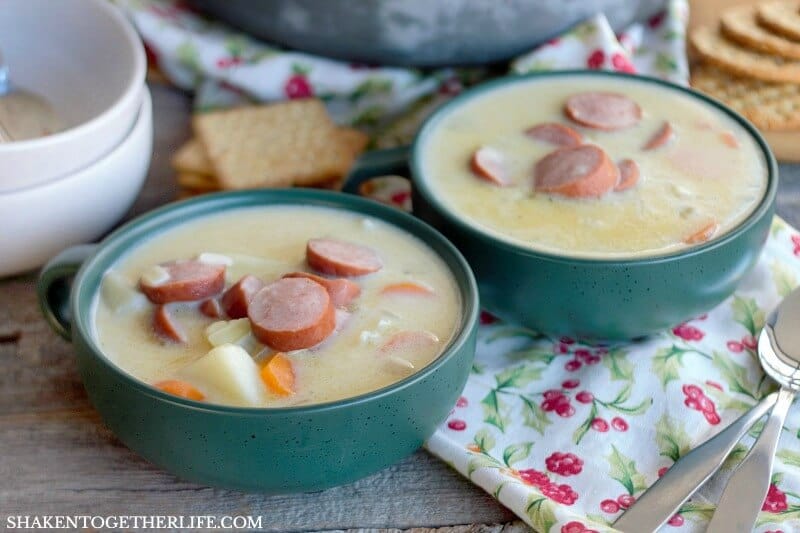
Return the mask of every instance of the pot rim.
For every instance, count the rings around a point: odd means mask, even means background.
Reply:
[[[778,175],[777,163],[764,138],[752,124],[739,114],[719,101],[695,90],[654,77],[601,70],[570,69],[536,72],[519,75],[510,75],[482,83],[465,91],[440,107],[426,119],[415,137],[411,147],[410,166],[414,185],[427,202],[450,223],[485,243],[528,257],[552,262],[590,266],[625,267],[667,263],[700,255],[725,246],[755,225],[772,210],[777,191]],[[581,257],[547,252],[530,248],[506,238],[497,237],[477,225],[471,225],[442,202],[430,188],[422,170],[422,154],[426,139],[444,117],[460,106],[491,91],[516,84],[546,78],[566,78],[571,77],[606,77],[629,80],[633,83],[647,83],[660,86],[689,96],[723,113],[739,124],[754,140],[765,161],[767,176],[766,188],[757,206],[738,224],[719,237],[702,244],[674,252],[642,257]]]
[[[73,320],[73,345],[77,336],[97,360],[142,394],[189,409],[218,414],[261,416],[267,415],[314,414],[355,406],[384,398],[410,387],[432,375],[463,349],[468,349],[467,342],[477,327],[479,308],[477,283],[468,264],[459,251],[435,229],[407,213],[374,201],[347,194],[308,189],[271,189],[216,193],[163,206],[136,218],[120,227],[102,241],[97,252],[83,264],[75,277],[71,292],[69,305]],[[98,344],[93,331],[93,316],[94,300],[99,291],[103,273],[125,254],[156,232],[168,230],[189,220],[215,214],[228,210],[273,206],[310,206],[337,209],[347,212],[374,217],[417,238],[429,247],[445,262],[459,289],[462,313],[459,325],[450,341],[432,362],[403,379],[374,391],[334,401],[289,407],[244,407],[213,404],[186,399],[165,393],[131,375],[108,358]],[[98,281],[89,287],[90,278],[94,278]],[[85,313],[79,312],[83,306]]]

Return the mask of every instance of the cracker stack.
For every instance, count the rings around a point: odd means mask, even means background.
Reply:
[[[752,5],[740,5],[723,10],[718,29],[702,25],[691,32],[691,43],[701,62],[692,67],[691,83],[693,87],[722,101],[743,115],[761,129],[767,131],[780,131],[800,128],[800,0],[770,0]]]
[[[367,145],[367,136],[359,131],[334,125],[320,100],[307,99],[283,102],[267,105],[237,107],[232,109],[196,114],[193,119],[195,138],[191,139],[176,152],[172,160],[183,197],[219,190],[302,186],[306,187],[339,188],[355,160]]]

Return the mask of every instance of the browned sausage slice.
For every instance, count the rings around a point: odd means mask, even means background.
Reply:
[[[276,350],[283,351],[291,351],[311,347],[321,342],[335,330],[335,308],[325,287],[314,281],[306,278],[283,278],[269,284],[255,294],[248,307],[248,315],[253,333],[258,340]]]
[[[294,272],[283,275],[284,278],[305,278],[310,279],[322,285],[328,292],[335,307],[342,307],[346,306],[353,300],[359,296],[361,292],[360,286],[356,283],[347,279],[342,278],[330,279],[304,272]]]
[[[306,255],[308,264],[314,269],[324,274],[349,277],[363,275],[375,272],[381,269],[383,265],[381,260],[375,251],[367,247],[353,243],[329,238],[310,239],[307,244]]]
[[[155,280],[143,278],[140,282],[140,288],[150,301],[157,304],[179,301],[192,301],[206,299],[222,291],[225,280],[225,266],[218,264],[209,264],[194,260],[179,260],[162,264],[158,266],[164,273],[164,279]]]
[[[222,310],[219,302],[216,298],[212,298],[202,302],[199,307],[200,312],[204,315],[210,318],[220,318],[222,315]]]
[[[558,146],[576,146],[582,144],[583,138],[581,134],[575,130],[565,125],[557,123],[542,123],[528,129],[524,132],[528,137]]]
[[[599,197],[612,189],[617,184],[618,174],[616,167],[604,150],[594,145],[582,145],[575,147],[567,147],[555,150],[540,160],[535,166],[534,173],[535,189],[539,191],[559,194],[570,197]]]
[[[674,137],[674,131],[671,125],[668,121],[665,121],[659,130],[648,140],[643,149],[646,150],[651,150],[659,148],[671,142]]]
[[[153,327],[157,334],[169,340],[180,343],[185,343],[187,340],[185,334],[169,311],[166,305],[161,304],[156,307],[153,318]]]
[[[499,150],[486,146],[482,146],[474,152],[470,161],[470,169],[479,177],[495,185],[502,186],[511,185],[508,166],[504,156]]]
[[[573,95],[568,98],[565,105],[565,113],[572,120],[584,126],[605,130],[615,130],[630,127],[638,123],[642,115],[642,111],[638,104],[628,97],[620,94],[607,92],[586,92]]]
[[[244,276],[224,293],[222,299],[222,307],[229,318],[236,319],[246,317],[248,312],[248,306],[250,301],[255,294],[264,287],[263,281],[256,277],[248,274]]]
[[[636,185],[640,177],[640,172],[638,164],[634,160],[626,159],[619,162],[618,166],[619,174],[619,180],[614,189],[614,191],[623,191],[631,188]]]

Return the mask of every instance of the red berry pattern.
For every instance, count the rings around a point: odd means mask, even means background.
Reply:
[[[543,472],[539,471],[535,469],[527,469],[523,470],[519,470],[518,473],[521,479],[524,483],[532,486],[539,487],[550,483],[548,476]]]
[[[575,397],[576,401],[586,404],[593,403],[594,397],[592,393],[588,391],[580,391]]]
[[[721,420],[716,410],[715,404],[711,401],[697,385],[690,384],[686,384],[681,388],[685,396],[684,404],[690,408],[701,412],[704,416],[709,424],[714,425],[719,424]]]
[[[299,99],[313,97],[314,93],[311,85],[305,75],[300,74],[296,74],[289,77],[284,87],[284,92],[288,99]]]
[[[566,505],[573,505],[578,498],[578,494],[569,485],[555,483],[550,480],[546,473],[533,469],[526,469],[517,472],[520,478],[525,484],[537,487],[544,496],[558,503]]]
[[[773,513],[778,513],[786,510],[788,508],[786,494],[782,491],[773,483],[769,488],[768,493],[762,506],[762,511]]]
[[[601,502],[600,507],[602,511],[606,513],[613,514],[619,512],[620,506],[616,500],[610,499],[606,499]]]
[[[683,323],[673,328],[673,334],[687,341],[698,341],[702,340],[705,334],[700,330],[694,326],[690,325],[686,323]]]
[[[576,359],[567,362],[564,366],[565,370],[572,372],[576,371],[580,369],[582,365],[582,363]]]
[[[566,418],[572,416],[575,412],[575,408],[571,405],[570,400],[562,391],[553,389],[543,392],[544,399],[540,406],[546,412],[554,412],[558,415]]]
[[[488,312],[484,310],[485,311],[481,311],[479,320],[481,325],[488,325],[497,322],[498,318]]]
[[[635,503],[636,499],[633,495],[627,494],[622,494],[617,498],[617,502],[622,509],[626,509]]]
[[[580,381],[575,379],[570,379],[572,380],[567,380],[563,382],[562,383],[562,387],[566,389],[572,389],[576,388],[580,385]]]
[[[793,252],[795,256],[800,256],[800,235],[792,235],[791,240],[793,244]]]
[[[458,419],[453,419],[448,422],[448,428],[455,431],[462,431],[466,429],[467,425],[465,421]]]
[[[757,347],[757,340],[754,336],[750,335],[748,335],[742,338],[741,342],[744,346],[745,347],[751,350],[755,350]]]
[[[567,484],[561,484],[551,483],[540,487],[541,493],[548,498],[556,502],[565,505],[573,505],[578,498],[578,494]]]
[[[608,422],[602,418],[599,417],[592,420],[591,425],[592,429],[599,432],[608,432],[609,428]]]
[[[622,432],[626,432],[629,428],[627,421],[620,417],[614,417],[611,422],[612,427],[616,430]]]
[[[682,515],[678,514],[677,514],[670,518],[670,519],[667,523],[671,526],[675,527],[679,527],[683,525],[684,523],[684,519]]]
[[[545,459],[546,466],[549,471],[564,476],[578,475],[582,470],[584,462],[577,456],[571,453],[555,452]]]
[[[669,467],[665,467],[667,466],[659,468],[657,474],[659,478],[661,477],[668,471]]]
[[[741,342],[732,340],[727,342],[727,346],[730,351],[736,353],[740,353],[744,350],[744,346]]]
[[[636,69],[625,55],[620,53],[614,53],[611,58],[614,69],[621,72],[630,73],[636,73]]]
[[[587,528],[583,523],[576,521],[571,521],[562,526],[560,533],[598,533],[596,530]]]
[[[605,61],[605,54],[601,49],[597,49],[591,53],[588,57],[586,62],[587,68],[592,69],[601,69]]]
[[[470,404],[469,403],[467,398],[463,396],[460,396],[457,401],[456,403],[456,407],[461,408],[466,407]]]

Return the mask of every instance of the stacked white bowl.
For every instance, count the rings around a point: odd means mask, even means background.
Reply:
[[[0,15],[0,50],[9,70],[12,84],[41,95],[51,104],[67,128],[57,133],[29,140],[0,143],[0,277],[37,268],[59,251],[73,244],[91,241],[103,235],[123,217],[137,196],[147,174],[152,148],[152,103],[145,83],[146,61],[141,41],[133,28],[118,9],[106,0],[4,0]]]

